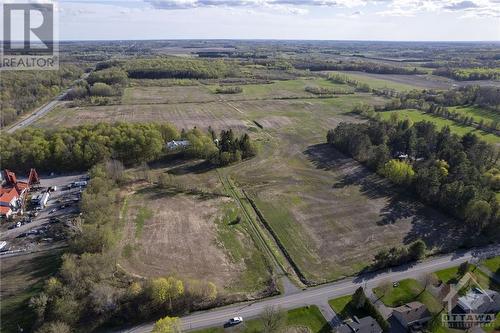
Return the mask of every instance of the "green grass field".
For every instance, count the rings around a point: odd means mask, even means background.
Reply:
[[[413,301],[418,301],[426,305],[431,313],[436,313],[441,312],[442,306],[438,300],[417,281],[413,279],[406,279],[399,282],[399,286],[395,287],[391,285],[389,289],[384,293],[381,287],[374,288],[373,291],[382,301],[386,305],[392,307],[397,307]]]
[[[492,272],[495,273],[500,274],[500,256],[499,256],[485,260],[483,264]]]
[[[389,120],[392,114],[397,114],[400,120],[409,119],[414,122],[425,121],[429,121],[435,124],[439,129],[445,126],[449,126],[452,132],[461,136],[471,132],[475,134],[484,141],[495,144],[500,144],[500,137],[490,133],[485,132],[469,126],[464,126],[457,123],[453,121],[429,114],[424,113],[420,111],[411,109],[405,110],[399,110],[379,112],[383,119]]]
[[[286,315],[287,316],[286,323],[286,327],[307,327],[311,333],[326,333],[330,332],[330,327],[322,315],[318,307],[314,306],[305,307],[289,310]],[[260,319],[253,319],[246,321],[240,325],[235,327],[237,332],[246,333],[258,333],[263,332],[263,326]],[[212,328],[194,331],[193,333],[216,333],[233,332],[234,328],[226,329],[221,327],[217,328]]]
[[[449,112],[456,112],[462,115],[471,116],[474,118],[474,121],[478,122],[482,119],[487,125],[493,121],[500,122],[500,115],[492,111],[476,106],[458,106],[454,107],[448,107]]]

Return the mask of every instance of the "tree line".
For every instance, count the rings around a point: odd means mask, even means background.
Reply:
[[[433,71],[433,75],[448,77],[454,79],[458,81],[489,80],[500,80],[500,70],[497,68],[484,68],[479,67],[473,68],[461,68],[441,67],[443,68],[438,68]]]
[[[451,133],[449,127],[444,127],[439,131],[432,122],[422,121],[414,124],[407,120],[378,121],[373,120],[368,123],[362,124],[341,123],[327,134],[328,143],[366,165],[395,183],[416,193],[423,202],[437,207],[461,220],[472,230],[478,232],[489,226],[499,228],[499,203],[496,197],[498,152],[495,147],[480,140],[472,133],[460,136]]]
[[[347,62],[343,61],[339,61],[308,59],[303,59],[299,60],[296,60],[293,64],[296,69],[306,69],[312,71],[359,71],[378,74],[404,74],[408,75],[425,74],[424,72],[416,68],[417,67],[412,68],[400,66],[392,66],[384,64],[369,62],[351,61]]]
[[[338,74],[334,73],[336,74],[331,74],[328,76],[328,80],[334,83],[345,84],[346,84],[353,87],[357,90],[355,91],[364,92],[370,92],[371,90],[370,86],[368,84],[360,82],[357,80],[353,79],[346,75]]]
[[[83,74],[83,70],[76,66],[72,65],[62,65],[58,71],[3,71],[0,83],[0,107],[1,113],[0,122],[0,126],[3,127],[12,123],[24,114],[40,106],[45,102],[56,96],[73,81],[77,79]]]
[[[107,124],[102,123],[93,125],[87,125],[71,128],[63,128],[55,130],[46,130],[30,128],[21,130],[11,134],[5,134],[0,137],[2,167],[24,172],[32,168],[36,168],[42,171],[81,171],[86,170],[103,161],[111,159],[117,160],[126,165],[136,165],[154,160],[167,153],[166,142],[182,138],[191,141],[185,152],[192,157],[206,159],[217,165],[226,165],[255,155],[256,151],[254,144],[246,133],[237,139],[231,130],[221,132],[220,141],[214,131],[203,132],[196,128],[188,131],[183,130],[180,134],[175,127],[167,123],[143,123],[135,124],[125,123]]]

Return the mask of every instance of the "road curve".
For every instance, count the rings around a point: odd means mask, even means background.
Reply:
[[[182,329],[187,331],[223,325],[230,317],[241,316],[245,319],[257,317],[263,311],[266,306],[275,306],[284,309],[291,309],[308,305],[317,304],[341,296],[351,294],[360,286],[372,288],[384,281],[396,281],[408,278],[416,278],[435,271],[455,266],[467,261],[471,261],[500,254],[500,244],[480,249],[465,251],[461,251],[437,257],[411,265],[405,265],[380,272],[363,274],[357,277],[344,279],[340,281],[311,288],[290,295],[273,297],[258,301],[235,304],[207,311],[196,312],[182,318]],[[118,331],[122,333],[140,333],[151,332],[154,323],[149,323]]]

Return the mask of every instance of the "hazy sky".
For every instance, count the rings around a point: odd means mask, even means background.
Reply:
[[[314,39],[349,40],[500,40],[500,0],[338,0],[86,0],[59,0],[60,38],[64,40],[99,39],[151,39],[206,38],[270,39]]]

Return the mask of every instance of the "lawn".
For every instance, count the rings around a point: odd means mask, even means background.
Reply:
[[[317,306],[307,306],[300,308],[294,309],[287,311],[287,327],[293,327],[295,326],[306,327],[310,329],[311,333],[327,333],[331,331],[327,322],[322,315]],[[262,322],[258,319],[251,319],[253,320],[245,321],[237,330],[238,332],[245,333],[257,333],[262,332]],[[234,331],[231,329],[226,330],[221,327],[219,328],[211,328],[195,331],[192,333],[222,333],[226,331]]]
[[[496,256],[498,257],[491,258],[484,261],[483,265],[488,268],[491,272],[495,273],[500,274],[500,256]]]
[[[469,265],[469,271],[473,276],[482,288],[496,290],[500,290],[500,286],[496,283],[489,277],[483,272],[474,265]],[[460,278],[458,271],[459,267],[457,266],[435,272],[436,276],[443,282],[448,284],[453,283],[457,283]]]
[[[424,121],[429,121],[435,124],[439,129],[445,126],[449,126],[451,131],[454,133],[462,136],[470,132],[474,133],[480,138],[485,141],[490,143],[499,144],[500,142],[500,137],[496,136],[496,135],[479,130],[473,127],[461,125],[451,120],[442,118],[434,115],[424,113],[418,110],[410,109],[405,110],[399,110],[379,112],[383,119],[390,119],[392,113],[398,114],[400,120],[409,119],[414,122]]]
[[[34,313],[29,309],[28,304],[30,298],[36,295],[43,287],[44,281],[55,273],[60,265],[61,250],[51,250],[51,251],[6,258],[2,259],[0,267],[1,269],[0,274],[1,278],[0,291],[1,298],[0,307],[1,318],[0,331],[5,333],[12,332],[18,332],[18,325],[26,331],[30,331],[35,319]]]
[[[374,288],[373,291],[382,301],[386,305],[392,307],[397,307],[413,301],[418,301],[426,305],[430,312],[435,314],[441,312],[442,306],[438,300],[420,284],[417,280],[411,279],[406,279],[398,282],[400,284],[396,287],[391,286],[385,291],[380,287]]]
[[[361,318],[365,317],[367,314],[361,309],[357,309],[351,306],[350,303],[352,299],[352,295],[347,295],[335,299],[329,300],[329,304],[334,311],[344,320],[354,316]]]
[[[500,332],[500,314],[499,312],[496,316],[496,319],[494,323],[491,324],[493,325],[486,327],[484,327],[484,330],[489,333],[490,332]]]

